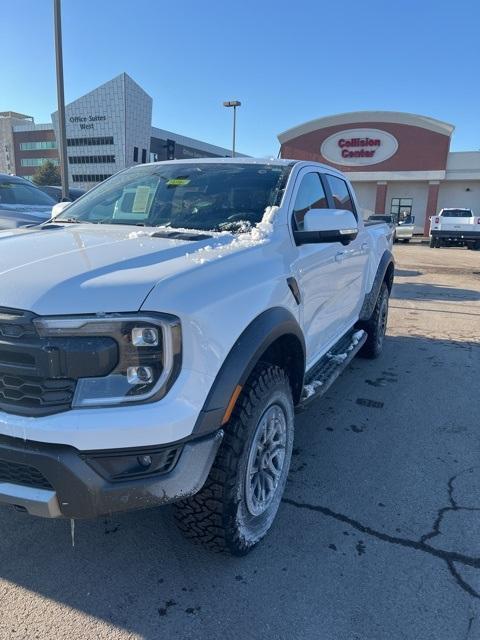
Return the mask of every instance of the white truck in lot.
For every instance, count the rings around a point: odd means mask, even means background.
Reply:
[[[322,395],[357,353],[376,358],[382,349],[394,272],[390,228],[381,223],[364,227],[349,180],[330,167],[310,162],[242,159],[176,161],[136,166],[117,174],[69,205],[56,219],[40,226],[0,232],[0,502],[37,516],[78,519],[173,503],[180,530],[214,549],[243,555],[262,539],[273,522],[283,494],[292,454],[295,409]]]
[[[439,248],[443,246],[467,246],[469,249],[476,250],[480,249],[480,217],[474,215],[473,210],[466,208],[443,208],[438,215],[430,217],[430,248]]]

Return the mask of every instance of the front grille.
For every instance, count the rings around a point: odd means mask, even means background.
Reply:
[[[62,357],[59,349],[51,346],[48,341],[38,335],[33,322],[36,314],[17,310],[0,308],[0,410],[15,414],[35,416],[45,415],[70,409],[75,389],[75,381],[61,373]]]
[[[52,489],[51,485],[45,477],[35,468],[26,465],[0,460],[0,482],[6,482],[44,489]]]
[[[0,374],[0,407],[6,411],[19,409],[18,413],[26,413],[30,409],[40,413],[61,407],[69,407],[72,401],[75,388],[75,383],[71,380],[54,379],[26,376],[22,377]]]

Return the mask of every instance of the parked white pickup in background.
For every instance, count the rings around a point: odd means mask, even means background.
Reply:
[[[480,217],[475,215],[471,209],[463,208],[443,208],[438,215],[430,217],[430,248],[439,248],[442,246],[466,246],[470,249],[480,249]]]

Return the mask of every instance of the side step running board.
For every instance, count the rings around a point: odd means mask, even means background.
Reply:
[[[302,410],[306,405],[324,395],[333,383],[342,372],[350,363],[364,344],[367,338],[367,333],[362,330],[352,330],[341,338],[307,373],[305,379],[305,384],[300,402],[296,409],[297,412]]]

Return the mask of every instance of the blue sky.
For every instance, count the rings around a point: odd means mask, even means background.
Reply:
[[[480,119],[479,44],[480,3],[473,0],[459,0],[453,4],[444,0],[344,0],[338,3],[319,0],[184,0],[175,3],[164,0],[63,0],[64,63],[66,101],[70,101],[126,70],[154,99],[153,125],[229,147],[231,134],[231,113],[221,106],[223,100],[237,98],[242,101],[238,119],[237,149],[252,155],[276,155],[278,150],[277,133],[310,119],[340,112],[370,109],[408,111],[438,118],[456,125],[452,147],[455,151],[480,149]],[[0,110],[15,110],[33,115],[37,122],[49,121],[51,112],[56,109],[52,2],[48,0],[18,0],[2,4],[0,32]]]

